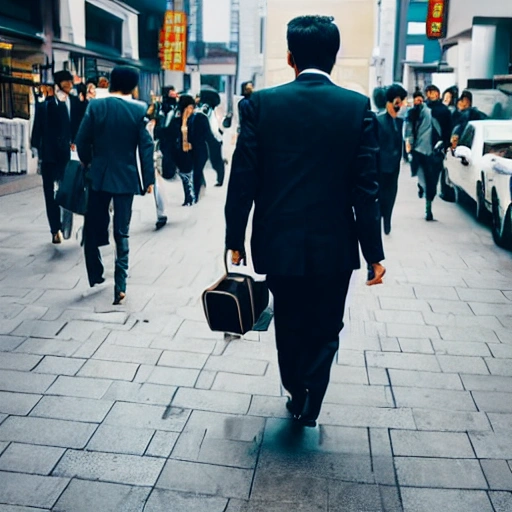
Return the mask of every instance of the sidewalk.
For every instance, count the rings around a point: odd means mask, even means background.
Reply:
[[[108,285],[97,291],[88,289],[81,249],[75,237],[58,247],[51,244],[40,188],[0,198],[0,511],[144,512],[510,512],[512,503],[512,255],[494,246],[489,229],[478,224],[462,207],[435,200],[433,224],[423,221],[423,203],[416,198],[416,186],[404,169],[392,235],[385,240],[388,274],[382,287],[366,288],[364,271],[354,274],[340,350],[318,428],[295,431],[288,419],[278,373],[273,332],[247,335],[243,340],[225,341],[222,335],[209,332],[200,305],[200,292],[222,274],[224,188],[213,188],[214,174],[209,170],[207,196],[194,208],[181,208],[182,193],[179,181],[163,184],[169,203],[170,225],[155,233],[155,209],[152,197],[136,198],[132,224],[130,273],[126,306],[113,306],[113,247],[104,251]]]

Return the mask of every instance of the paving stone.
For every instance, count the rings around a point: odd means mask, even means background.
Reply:
[[[355,367],[336,365],[331,366],[330,383],[357,384],[368,385],[368,378],[366,369],[362,367]]]
[[[2,353],[2,355],[0,358],[0,369],[10,370],[27,371],[31,370],[41,361],[42,357],[34,355],[25,354],[17,353]]]
[[[486,343],[473,342],[469,343],[470,342],[443,341],[434,340],[433,344],[436,354],[439,356],[447,355],[448,356],[457,356],[480,357],[489,357],[492,355]]]
[[[84,359],[50,356],[46,356],[37,366],[34,370],[34,372],[39,373],[74,376],[87,361]]]
[[[441,374],[433,372],[426,372],[406,370],[390,369],[389,374],[392,386],[403,387],[430,388],[436,389],[457,390],[464,390],[460,376],[453,374]]]
[[[6,320],[4,319],[0,319],[0,334],[5,335],[11,334],[23,336],[24,335],[17,332],[20,328],[22,323],[22,319],[16,320],[18,319],[10,319]]]
[[[415,285],[414,290],[416,298],[429,301],[430,300],[449,300],[458,301],[459,297],[454,287],[433,286]]]
[[[442,340],[462,341],[467,342],[499,342],[498,338],[493,330],[474,326],[472,327],[451,327],[443,326],[439,328]]]
[[[253,359],[267,361],[276,361],[277,357],[275,345],[275,341],[272,343],[257,343],[241,340],[234,340],[229,342],[224,352],[225,356]]]
[[[58,420],[43,418],[10,416],[0,426],[0,440],[5,441],[12,441],[22,443],[69,448],[84,448],[90,438],[96,429],[96,425],[91,424]]]
[[[251,395],[246,394],[212,390],[204,390],[185,388],[179,388],[173,400],[172,405],[176,407],[181,407],[191,409],[197,409],[207,411],[241,414],[247,414],[251,400]]]
[[[475,357],[453,356],[438,355],[438,360],[443,372],[450,373],[456,373],[475,374],[488,375],[489,371],[485,362],[482,358]]]
[[[494,304],[478,302],[470,302],[470,306],[473,311],[475,315],[484,316],[488,315],[495,316],[505,316],[510,315],[511,308],[510,304]]]
[[[202,369],[208,359],[208,355],[206,354],[188,352],[172,351],[164,351],[158,362],[158,365],[180,368],[198,369]]]
[[[416,299],[411,299],[384,297],[380,297],[379,300],[380,305],[383,310],[413,311],[431,311],[431,308],[428,302]]]
[[[467,512],[471,511],[486,512],[493,512],[493,508],[485,491],[459,490],[435,489],[402,488],[401,491],[404,508],[404,512],[430,512],[434,511],[453,512]]]
[[[378,367],[382,368],[426,371],[435,372],[441,372],[440,367],[436,357],[432,355],[414,354],[406,354],[402,353],[398,354],[392,353],[372,352],[368,352],[366,354],[368,366]]]
[[[75,477],[87,480],[96,480],[142,486],[154,486],[165,462],[162,458],[144,457],[130,455],[68,450],[55,469],[53,475],[60,476]]]
[[[452,411],[477,411],[476,407],[470,393],[466,391],[421,388],[403,387],[394,386],[393,391],[397,407],[403,407],[433,409]]]
[[[508,492],[490,492],[489,495],[491,500],[494,507],[494,512],[509,512],[512,508],[512,493]]]
[[[398,341],[401,351],[406,353],[429,354],[433,354],[434,350],[432,344],[432,342],[428,339],[415,339],[400,338]]]
[[[7,442],[0,442],[0,456],[3,453],[8,446],[10,444]]]
[[[511,469],[505,460],[481,460],[480,463],[488,483],[490,489],[495,490],[508,491],[512,491],[512,473]]]
[[[90,377],[132,381],[138,369],[138,364],[95,360],[90,360],[82,367],[77,376],[84,377]]]
[[[29,338],[16,349],[16,352],[43,355],[50,355],[64,357],[69,357],[75,354],[82,344],[81,342],[73,341],[65,341],[50,339]]]
[[[472,394],[479,410],[486,412],[508,413],[512,413],[512,393],[489,392],[481,391],[473,391]]]
[[[109,331],[105,329],[93,332],[86,342],[80,342],[80,347],[73,355],[74,357],[90,359],[93,355],[104,342],[109,333]]]
[[[438,300],[432,299],[427,302],[431,307],[433,313],[472,316],[474,315],[474,313],[466,302],[457,301],[453,300]]]
[[[45,509],[30,507],[11,505],[0,504],[0,512],[49,512],[49,509]]]
[[[200,389],[210,390],[212,387],[216,377],[216,372],[202,370],[199,375],[194,387]]]
[[[155,365],[163,352],[160,350],[147,348],[127,347],[104,344],[93,354],[93,359],[121,362]]]
[[[394,462],[390,438],[388,429],[382,429],[370,428],[370,439],[372,466],[375,479],[375,482],[379,484],[396,485],[396,480]]]
[[[303,502],[283,501],[254,500],[244,501],[230,499],[228,506],[225,512],[281,512],[285,506],[287,510],[292,510],[295,512],[327,512],[328,506],[326,502],[319,503],[312,501]]]
[[[508,377],[512,377],[512,366],[509,360],[486,358],[485,360],[488,367],[490,371],[491,375],[495,375]]]
[[[487,483],[479,463],[477,460],[457,459],[426,458],[404,457],[396,457],[395,462],[400,486],[439,488],[464,489],[487,489]]]
[[[478,458],[483,459],[512,459],[512,445],[510,442],[510,432],[495,433],[493,432],[470,432],[469,435]]]
[[[186,494],[186,493],[171,491],[160,489],[154,489],[145,506],[144,512],[169,512],[173,511],[200,512],[225,512],[229,511],[227,498],[207,496],[194,493]],[[172,509],[168,508],[172,503]]]
[[[147,380],[149,383],[172,386],[178,386],[193,387],[195,384],[199,375],[199,370],[194,369],[180,368],[155,367],[152,371]]]
[[[178,439],[179,435],[178,433],[171,432],[157,431],[154,435],[149,445],[146,450],[145,455],[153,457],[159,457],[168,458],[170,455]]]
[[[494,431],[498,433],[505,431],[507,432],[512,430],[512,414],[490,413],[487,415]]]
[[[501,344],[490,343],[488,346],[491,352],[493,357],[497,358],[512,359],[512,345],[505,344]]]
[[[151,490],[149,488],[128,486],[124,485],[100,482],[95,482],[79,480],[72,480],[70,484],[53,509],[54,512],[89,512],[93,510],[104,512],[142,512],[146,501]]]
[[[402,430],[391,430],[391,436],[394,456],[423,457],[463,458],[474,458],[475,456],[467,434],[447,432],[418,432]]]
[[[369,512],[382,512],[381,496],[378,485],[365,485],[353,483],[349,483],[334,481],[330,481],[328,490],[329,494],[329,510],[333,512],[345,512],[349,510],[363,510]]]
[[[41,375],[32,373],[4,370],[0,370],[0,390],[24,393],[44,393],[51,385],[55,381],[55,376]]]
[[[390,382],[388,374],[388,370],[383,368],[368,367],[367,370],[368,380],[370,385],[377,385],[390,386]]]
[[[117,402],[104,420],[104,424],[118,426],[176,432],[181,432],[186,424],[190,411],[174,407],[170,409],[160,406]]]
[[[462,412],[442,410],[424,409],[413,409],[414,418],[416,425],[419,430],[436,431],[452,431],[456,432],[479,431],[488,431],[491,429],[489,421],[486,414],[482,412]]]
[[[512,377],[491,376],[469,375],[461,375],[461,376],[465,389],[475,391],[498,391],[512,393]]]
[[[32,411],[31,416],[51,418],[94,423],[101,423],[113,405],[113,402],[108,401],[84,398],[57,396],[44,396]]]
[[[500,303],[508,304],[512,307],[512,303],[507,298],[504,293],[499,290],[484,289],[466,288],[460,288],[456,290],[458,294],[461,299],[468,302],[474,302],[495,304]]]
[[[232,392],[267,395],[272,396],[281,396],[281,384],[278,377],[273,377],[269,375],[265,376],[241,375],[237,374],[218,372],[212,388],[214,390],[228,392]]]
[[[340,384],[331,382],[324,399],[324,403],[328,403],[377,407],[393,407],[393,402],[391,396],[387,389],[383,386],[354,385],[350,384]]]
[[[269,363],[265,361],[225,356],[210,356],[208,359],[204,368],[207,370],[218,372],[223,372],[257,376],[262,376],[266,373]]]
[[[65,451],[63,448],[13,443],[11,443],[0,458],[0,470],[21,473],[49,475]]]
[[[411,338],[415,339],[419,338],[438,339],[440,337],[438,329],[434,326],[422,325],[395,324],[388,323],[386,326],[386,332],[388,337],[405,338]]]
[[[130,347],[149,348],[152,342],[155,340],[156,336],[155,334],[145,334],[139,333],[137,334],[129,332],[121,331],[112,331],[106,339],[106,343],[110,345]]]
[[[373,295],[380,297],[397,298],[407,298],[414,299],[415,297],[414,291],[413,287],[409,285],[397,284],[386,284],[386,286],[380,287],[373,287],[371,291]]]
[[[276,397],[253,395],[252,401],[250,403],[250,408],[248,414],[254,416],[272,417],[285,418],[289,418],[289,413],[286,409],[287,397]]]
[[[13,333],[14,335],[21,336],[43,338],[53,339],[64,327],[66,323],[62,321],[25,320],[21,324]]]
[[[401,352],[401,349],[397,338],[380,338],[380,340],[381,350],[385,352]]]
[[[32,507],[51,508],[55,503],[68,484],[69,479],[16,473],[11,473],[0,471],[0,503]]]
[[[168,460],[156,484],[157,488],[225,497],[226,498],[235,498],[248,499],[253,475],[253,470],[231,468],[177,460]]]
[[[129,402],[145,404],[164,405],[169,405],[177,389],[176,387],[144,383],[116,381],[111,384],[103,398],[106,400]]]
[[[205,354],[209,355],[213,353],[216,345],[216,342],[212,340],[198,339],[191,338],[186,340],[180,339],[180,340],[161,337],[157,337],[151,344],[151,348],[174,351],[179,351]]]
[[[42,395],[5,392],[4,392],[0,392],[0,413],[6,413],[4,414],[23,416],[28,414],[41,398]]]
[[[364,351],[360,350],[347,350],[342,348],[338,352],[336,358],[337,365],[345,366],[366,367],[365,359],[365,355]],[[343,342],[339,345],[343,348]]]
[[[5,352],[13,351],[19,347],[26,339],[25,337],[21,337],[4,335],[0,335],[0,351]]]
[[[416,429],[411,410],[406,408],[396,409],[368,407],[342,406],[335,404],[325,404],[322,409],[319,419],[319,423],[327,425],[353,426],[383,428],[393,428]]]
[[[490,330],[494,330],[503,328],[501,324],[496,316],[491,316],[459,315],[423,312],[425,323],[429,326],[435,326],[439,328],[467,329],[472,328]]]
[[[413,311],[379,310],[375,311],[375,317],[378,322],[400,324],[425,325],[424,319],[421,312]]]
[[[144,455],[147,448],[155,432],[150,429],[138,429],[125,427],[105,425],[101,425],[87,445],[87,450],[102,452],[107,452],[128,454],[135,455]]]
[[[48,390],[46,394],[55,395],[71,396],[87,398],[94,398],[99,399],[104,395],[112,383],[110,380],[89,378],[76,377],[60,376]]]

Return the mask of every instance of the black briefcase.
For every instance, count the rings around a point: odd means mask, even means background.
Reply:
[[[76,214],[85,215],[87,211],[89,189],[85,170],[80,162],[75,160],[70,160],[67,164],[62,179],[59,184],[55,197],[56,202],[63,208]]]
[[[207,321],[212,331],[243,335],[252,330],[259,320],[263,312],[269,307],[269,291],[266,281],[256,281],[250,276],[243,274],[229,272],[226,263],[226,273],[220,280],[203,292],[202,301]]]

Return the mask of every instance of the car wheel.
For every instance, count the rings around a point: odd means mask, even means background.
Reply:
[[[496,191],[493,191],[492,198],[492,234],[494,241],[498,246],[506,249],[510,239],[510,234],[506,232],[505,228],[507,223],[502,223],[499,212],[499,200],[497,196]],[[510,230],[510,222],[509,225]]]
[[[483,223],[487,223],[489,219],[489,213],[486,207],[485,201],[485,197],[482,182],[478,180],[476,187],[476,217],[478,221]]]
[[[440,185],[441,192],[440,196],[444,201],[449,202],[455,202],[455,191],[449,180],[447,171],[444,166],[441,175],[441,187]]]

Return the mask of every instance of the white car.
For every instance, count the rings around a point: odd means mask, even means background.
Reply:
[[[447,183],[454,189],[456,201],[460,199],[463,193],[474,201],[476,205],[476,215],[479,220],[484,222],[488,220],[490,212],[493,216],[497,227],[493,232],[494,238],[499,245],[506,245],[507,234],[503,231],[508,221],[505,213],[509,211],[510,199],[510,189],[507,196],[503,197],[503,190],[507,189],[503,183],[507,180],[506,176],[499,175],[493,168],[496,164],[493,159],[499,159],[503,167],[503,160],[508,160],[512,151],[512,120],[501,121],[497,120],[471,121],[460,138],[457,148],[453,151],[449,151],[445,162]],[[492,179],[499,183],[498,187],[492,185]],[[493,208],[493,189],[495,198]],[[504,234],[503,243],[499,242]]]
[[[495,148],[495,152],[484,155],[484,177],[483,186],[486,205],[492,216],[492,232],[495,243],[500,246],[505,248],[512,249],[512,136],[507,145],[503,144],[501,149]]]

